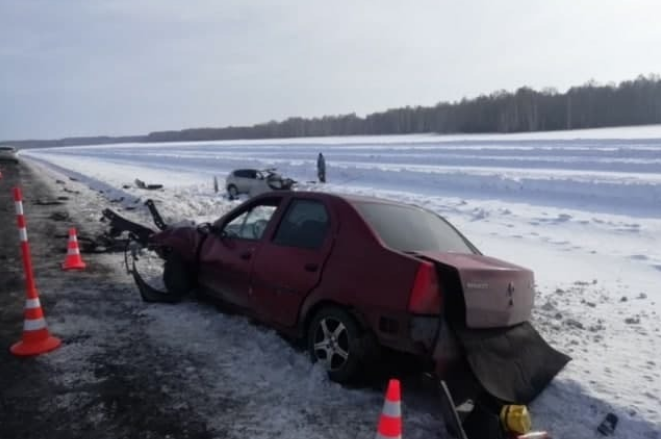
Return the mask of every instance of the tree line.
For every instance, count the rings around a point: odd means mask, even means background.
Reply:
[[[486,133],[491,132],[506,133],[653,124],[661,123],[661,79],[658,75],[642,76],[616,84],[599,85],[594,81],[571,88],[564,93],[559,93],[556,89],[548,88],[538,91],[528,87],[522,87],[512,93],[504,90],[452,103],[442,102],[432,107],[417,106],[391,109],[362,117],[352,114],[314,118],[293,117],[279,122],[273,121],[252,126],[236,127],[190,129],[179,131],[153,132],[146,137],[152,141],[185,140],[216,140],[319,136],[399,134],[426,133]]]
[[[45,146],[106,143],[125,141],[141,142],[193,141],[322,136],[406,134],[421,133],[508,133],[654,124],[661,124],[661,77],[655,74],[647,76],[641,75],[634,79],[618,83],[599,84],[592,80],[583,85],[572,87],[562,94],[552,87],[537,91],[529,87],[522,87],[512,92],[502,90],[470,99],[466,98],[456,102],[441,102],[433,106],[416,106],[390,109],[360,117],[356,113],[315,118],[292,117],[282,121],[272,121],[251,126],[232,126],[220,128],[197,128],[172,131],[151,132],[147,136],[83,138],[72,138],[53,141],[31,141],[29,146]]]

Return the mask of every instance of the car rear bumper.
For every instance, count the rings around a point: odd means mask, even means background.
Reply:
[[[552,348],[539,334],[529,322],[505,328],[483,329],[452,328],[442,318],[426,317],[413,317],[411,327],[411,336],[431,359],[436,377],[453,384],[453,392],[467,398],[476,391],[485,391],[503,403],[527,404],[540,394],[570,360],[568,356]]]
[[[487,392],[505,403],[527,404],[537,397],[570,360],[570,357],[552,348],[528,321],[511,327],[482,330],[472,330],[464,329],[455,331],[456,336],[472,372],[481,385]]]

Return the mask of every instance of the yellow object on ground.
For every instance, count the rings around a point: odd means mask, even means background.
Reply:
[[[501,422],[506,431],[517,434],[527,434],[531,429],[531,418],[526,406],[524,405],[506,405],[502,407],[500,415]]]

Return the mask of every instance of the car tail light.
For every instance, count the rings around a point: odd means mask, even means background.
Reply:
[[[441,309],[441,293],[437,275],[434,265],[428,262],[421,262],[415,277],[409,300],[409,311],[418,314],[432,314],[436,315],[440,313]]]

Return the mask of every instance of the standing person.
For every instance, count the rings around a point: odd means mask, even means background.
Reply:
[[[318,179],[321,183],[325,183],[326,181],[326,170],[325,159],[321,151],[318,155],[317,162],[317,169]]]

